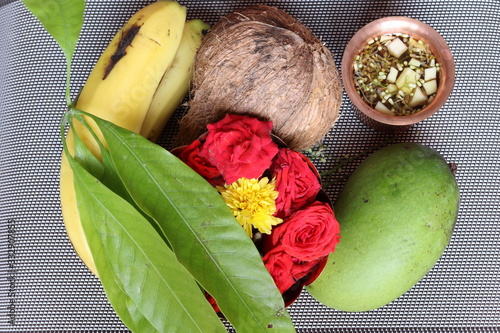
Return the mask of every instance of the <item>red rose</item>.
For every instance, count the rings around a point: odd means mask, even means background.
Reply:
[[[317,201],[303,209],[297,211],[285,220],[281,225],[274,229],[268,240],[272,243],[266,246],[268,248],[277,244],[281,243],[285,251],[292,256],[304,261],[311,261],[327,255],[334,251],[336,245],[340,239],[340,227],[334,216],[334,212],[329,204]]]
[[[307,159],[304,155],[287,148],[281,148],[272,163],[270,170],[273,175],[276,179],[276,190],[280,193],[276,201],[276,205],[277,211],[275,215],[280,218],[284,218],[288,216],[293,212],[313,202],[315,199],[321,187],[318,175],[314,172]]]
[[[217,177],[221,175],[217,168],[211,164],[208,160],[200,156],[200,151],[203,145],[201,140],[194,140],[191,144],[177,149],[174,153],[181,160],[204,178],[207,179],[212,179]]]
[[[282,294],[286,291],[296,282],[293,277],[291,273],[292,268],[293,264],[292,257],[284,251],[281,246],[276,246],[270,251],[264,255],[263,259],[265,266],[271,275],[275,283],[279,290]]]
[[[308,284],[312,283],[322,270],[324,267],[326,257],[311,261],[302,261],[293,257],[284,250],[281,244],[280,243],[263,256],[263,260],[266,267],[270,273],[276,285],[282,294],[291,288],[299,280],[307,277],[303,282]]]
[[[250,179],[260,177],[265,170],[269,168],[272,159],[278,151],[278,147],[272,140],[271,134],[272,122],[266,121],[261,121],[256,118],[238,115],[233,115],[227,114],[221,121],[207,125],[208,133],[206,140],[199,155],[206,159],[220,171],[226,183],[230,184],[242,177]]]
[[[209,293],[205,291],[205,297],[212,307],[216,313],[217,313],[221,312],[219,307],[216,301]]]

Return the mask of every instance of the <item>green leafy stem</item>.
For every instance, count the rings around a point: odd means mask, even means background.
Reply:
[[[60,126],[64,153],[73,171],[77,204],[83,229],[102,284],[109,301],[124,324],[133,331],[144,332],[184,331],[191,332],[226,332],[225,328],[205,297],[205,290],[214,297],[227,320],[240,332],[294,332],[293,323],[284,308],[283,300],[253,243],[232,215],[222,198],[210,184],[169,152],[139,135],[83,111],[74,109],[70,94],[70,73],[72,59],[82,26],[85,4],[83,0],[24,0],[24,4],[42,24],[59,45],[65,55],[67,68],[66,97],[67,109]],[[84,144],[74,129],[74,121],[82,123],[99,144],[102,158],[98,160]],[[66,130],[73,131],[74,141],[71,155],[65,136]],[[101,142],[88,123],[90,119],[96,123],[104,138]]]

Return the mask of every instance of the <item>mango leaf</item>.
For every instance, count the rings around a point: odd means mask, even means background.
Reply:
[[[70,107],[70,110],[63,121],[69,122],[72,132],[74,140],[74,159],[107,187],[130,203],[137,210],[144,216],[157,231],[168,245],[168,241],[156,224],[148,215],[143,213],[137,206],[131,197],[117,173],[108,151],[104,146],[95,132],[88,123],[85,118],[77,114],[79,112],[77,109]],[[74,128],[73,123],[75,119],[84,125],[85,127],[93,137],[99,146],[102,162],[97,159],[94,155],[82,141],[79,137]]]
[[[66,153],[75,176],[75,187],[82,224],[104,289],[111,304],[122,321],[134,332],[152,331],[227,332],[189,272],[178,262],[174,254],[144,217],[129,203],[101,183],[72,158],[66,149]]]
[[[66,101],[69,106],[71,103],[69,86],[70,78],[70,68],[73,55],[83,24],[83,18],[85,7],[85,0],[22,0],[28,9],[41,23],[45,29],[56,41],[62,50],[66,59],[67,69],[66,94]]]
[[[140,328],[141,332],[157,332],[156,328],[147,320],[137,308],[137,306],[124,290],[120,287],[119,283],[110,269],[107,258],[97,261],[97,265],[100,275],[106,277],[106,282],[103,286],[108,299],[123,323],[131,329]],[[80,208],[80,217],[82,221],[87,221],[88,230],[94,226],[91,223],[92,217],[88,213],[91,211],[85,206],[85,202],[83,202]],[[95,253],[104,253],[104,250],[99,238],[92,241],[92,248]],[[96,228],[86,234],[89,237],[99,237]],[[77,196],[80,197],[85,196],[80,191],[78,186],[75,186],[75,191]]]
[[[258,332],[264,330],[294,332],[293,325],[284,307],[282,298],[253,243],[238,223],[217,191],[199,175],[163,148],[152,143],[139,135],[96,117],[91,116],[97,123],[103,134],[116,170],[138,207],[156,221],[166,236],[179,261],[185,266],[203,288],[215,298],[224,315],[238,331]]]
[[[70,125],[74,140],[74,158],[89,172],[106,186],[126,200],[131,203],[134,203],[117,173],[111,160],[109,153],[93,129],[88,123],[85,118],[78,114],[78,110],[70,107],[69,115],[66,115],[65,119]],[[100,149],[100,154],[102,162],[92,153],[79,137],[78,134],[73,125],[74,120],[78,120],[94,138]]]
[[[91,174],[98,179],[101,180],[103,179],[105,170],[103,165],[99,159],[92,154],[92,153],[82,141],[78,135],[77,135],[72,122],[70,124],[70,128],[73,135],[74,147],[74,159],[81,165]]]
[[[83,15],[85,7],[85,0],[23,0],[24,4],[41,23],[46,30],[56,41],[61,48],[67,59],[71,59],[74,52],[83,23]]]

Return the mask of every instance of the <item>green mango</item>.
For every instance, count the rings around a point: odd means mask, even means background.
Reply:
[[[401,143],[388,146],[377,151],[365,159],[347,180],[334,205],[336,217],[341,227],[341,239],[334,253],[330,254],[325,269],[316,281],[307,287],[307,291],[321,303],[334,309],[351,312],[369,311],[386,305],[404,294],[422,279],[436,263],[442,255],[450,240],[458,213],[459,201],[459,190],[453,174],[443,157],[435,150],[423,145],[414,143]]]

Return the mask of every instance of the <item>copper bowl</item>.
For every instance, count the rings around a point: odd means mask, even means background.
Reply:
[[[359,30],[351,39],[345,49],[342,60],[342,78],[345,90],[355,108],[355,112],[361,121],[376,130],[388,132],[398,132],[406,130],[414,124],[423,120],[434,114],[443,106],[450,95],[454,85],[455,75],[455,67],[453,57],[449,47],[441,35],[430,26],[418,20],[406,17],[393,16],[379,19],[368,24]],[[438,90],[433,101],[428,104],[424,109],[412,115],[398,116],[386,115],[372,108],[358,95],[354,81],[353,65],[354,59],[368,42],[374,38],[383,34],[400,33],[407,34],[418,40],[422,40],[429,48],[440,65]]]

